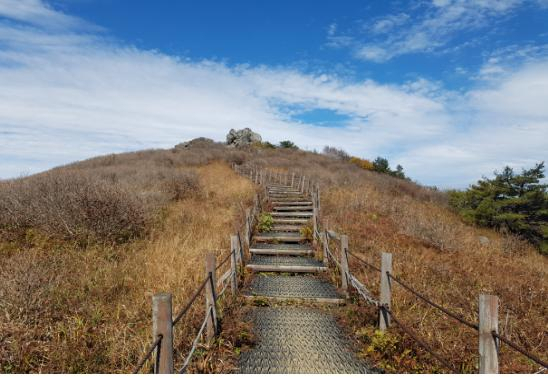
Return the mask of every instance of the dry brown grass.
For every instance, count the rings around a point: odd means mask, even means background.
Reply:
[[[270,166],[279,171],[300,171],[320,183],[322,190],[322,219],[333,229],[349,236],[351,251],[379,267],[381,251],[394,253],[394,273],[433,300],[476,323],[479,293],[491,293],[499,296],[501,302],[500,315],[500,333],[547,361],[548,357],[548,300],[547,261],[532,246],[516,237],[466,225],[459,217],[448,209],[444,193],[422,187],[410,182],[363,170],[337,159],[299,151],[279,153],[266,151],[251,160],[251,164]],[[420,301],[394,282],[394,313],[459,369],[466,372],[477,372],[477,334]],[[363,343],[364,354],[379,366],[391,371],[404,372],[409,371],[432,372],[443,371],[438,362],[394,326],[390,334],[396,337],[393,341],[393,349],[390,353],[366,350],[376,338],[374,334],[376,315],[371,309],[361,305],[348,307],[342,320]],[[501,372],[536,372],[539,366],[502,345],[501,356]],[[351,270],[378,295],[378,274],[363,268],[351,257]],[[482,245],[479,236],[488,236],[489,242]]]
[[[3,268],[0,275],[0,372],[130,372],[151,339],[151,296],[157,292],[164,291],[173,293],[175,312],[179,309],[189,297],[204,276],[204,253],[209,250],[228,251],[230,233],[235,231],[241,223],[241,209],[250,203],[254,189],[250,182],[234,174],[226,163],[214,162],[193,168],[200,191],[186,195],[179,202],[162,202],[166,205],[158,208],[146,238],[119,245],[93,244],[84,248],[53,237],[44,230],[28,229],[24,245],[3,240],[0,257]],[[176,344],[180,353],[184,353],[203,316],[203,301],[199,300],[176,330]],[[185,174],[187,167],[181,163],[169,177]],[[90,169],[101,171],[99,162],[95,162]]]
[[[163,291],[173,292],[175,311],[181,307],[203,275],[203,255],[206,250],[228,248],[230,235],[241,223],[242,209],[251,202],[253,187],[248,181],[235,175],[223,161],[251,164],[281,171],[300,170],[320,183],[322,190],[322,216],[331,228],[349,235],[351,250],[378,266],[380,250],[394,253],[394,273],[435,301],[475,322],[479,292],[495,293],[501,299],[501,332],[523,347],[547,359],[547,258],[538,255],[531,246],[513,237],[466,225],[447,208],[444,194],[404,181],[366,171],[344,161],[304,151],[259,149],[233,150],[214,144],[200,148],[148,151],[102,157],[59,168],[50,173],[77,171],[95,182],[110,183],[121,191],[128,191],[141,204],[147,225],[142,236],[121,244],[106,242],[78,244],[61,233],[57,235],[38,225],[28,228],[16,238],[1,237],[0,248],[0,361],[2,372],[129,372],[150,341],[150,300],[153,293]],[[463,371],[475,371],[477,362],[477,336],[395,286],[394,293],[394,311],[401,319]],[[367,347],[380,341],[374,336],[375,312],[369,307],[350,305],[343,309],[342,321],[360,341],[368,358],[388,370],[434,372],[442,370],[434,359],[394,327],[391,332],[390,352],[379,349],[367,352]],[[177,364],[181,361],[202,318],[203,304],[201,299],[176,330]],[[230,346],[238,340],[232,335],[215,351],[207,351],[198,356],[192,371],[218,371],[218,360],[231,355]],[[535,364],[502,346],[501,363],[503,372],[534,372]],[[376,293],[379,275],[361,268],[351,259],[352,271]],[[489,237],[489,244],[479,243],[479,235]],[[220,367],[230,371],[230,362]]]

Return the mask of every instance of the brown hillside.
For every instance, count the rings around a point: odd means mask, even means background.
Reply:
[[[120,154],[87,160],[22,179],[0,182],[0,328],[0,372],[130,372],[150,340],[150,295],[161,290],[173,293],[176,309],[184,303],[203,275],[203,252],[228,248],[230,234],[241,224],[242,209],[252,201],[255,186],[229,169],[231,163],[255,165],[281,171],[299,170],[320,182],[322,193],[322,218],[333,229],[349,236],[351,250],[378,266],[380,250],[394,253],[394,273],[435,301],[474,321],[480,291],[500,296],[501,333],[523,347],[547,360],[547,261],[528,244],[493,231],[467,226],[447,208],[444,194],[414,184],[372,172],[334,158],[301,151],[255,148],[243,151],[208,143],[193,147]],[[465,371],[476,371],[477,336],[395,287],[394,312],[443,355]],[[374,338],[374,313],[363,306],[349,305],[342,309],[341,320],[362,343],[365,356],[388,371],[438,371],[438,363],[393,327],[390,349],[368,348]],[[501,362],[503,372],[534,372],[539,368],[503,346]],[[186,346],[197,325],[190,321],[176,337]],[[360,278],[376,292],[377,276],[363,269]],[[480,243],[479,236],[487,236],[489,243]],[[358,271],[357,261],[351,261],[353,271]]]

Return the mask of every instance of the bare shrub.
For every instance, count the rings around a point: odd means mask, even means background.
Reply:
[[[124,190],[118,185],[90,177],[78,172],[68,170],[47,173],[4,183],[0,187],[0,229],[3,234],[14,236],[20,235],[29,229],[35,228],[58,237],[88,242],[92,240],[114,242],[124,242],[142,234],[145,228],[145,215],[139,200],[131,192]]]
[[[169,196],[171,200],[176,200],[176,201],[184,199],[194,195],[195,196],[200,193],[201,187],[199,182],[198,177],[195,172],[179,172],[173,173],[165,179],[164,187]]]

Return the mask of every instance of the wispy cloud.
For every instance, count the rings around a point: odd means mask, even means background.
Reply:
[[[202,136],[222,141],[229,128],[251,127],[273,143],[288,138],[303,147],[320,149],[326,144],[336,145],[356,155],[367,157],[386,155],[396,164],[401,163],[412,177],[429,184],[462,186],[476,178],[497,168],[504,162],[514,165],[545,158],[546,151],[542,141],[548,140],[548,112],[537,99],[548,98],[548,62],[536,60],[511,73],[489,81],[482,87],[466,93],[455,93],[445,90],[441,84],[422,79],[400,85],[385,85],[372,80],[349,81],[330,74],[308,74],[293,69],[262,66],[232,66],[212,61],[196,61],[138,49],[108,40],[92,32],[76,32],[72,26],[54,30],[21,20],[19,24],[12,20],[0,23],[0,160],[0,178],[36,172],[56,165],[105,153],[145,148],[168,147],[180,141]],[[316,108],[342,115],[345,120],[334,129],[296,120],[295,114],[310,112]],[[513,103],[509,100],[520,97],[524,100]]]
[[[510,15],[524,0],[434,0],[428,3],[420,3],[413,12],[405,13],[400,12],[367,22],[364,27],[365,33],[352,36],[344,35],[346,46],[351,46],[357,58],[375,62],[384,62],[401,55],[413,53],[438,51],[444,48],[460,32],[470,33],[490,26],[501,17]],[[342,37],[337,33],[331,33],[328,37],[328,41],[336,40]]]

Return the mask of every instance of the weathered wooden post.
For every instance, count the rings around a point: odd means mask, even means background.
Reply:
[[[340,236],[341,260],[341,269],[342,267],[341,276],[341,287],[344,292],[348,297],[348,288],[349,272],[348,257],[347,253],[348,249],[348,238],[345,234]]]
[[[328,264],[328,253],[327,251],[328,247],[327,243],[328,245],[327,229],[324,229],[324,233],[323,231],[321,235],[322,236],[323,250],[323,255],[322,257],[323,263],[327,268]]]
[[[386,306],[390,311],[391,307],[391,284],[389,276],[392,272],[392,254],[383,252],[381,258],[381,270],[380,293],[380,304]],[[379,327],[381,331],[386,330],[390,325],[390,314],[386,311],[381,308],[379,312]]]
[[[291,187],[294,188],[295,174],[295,172],[292,173],[291,183]]]
[[[499,301],[497,296],[484,294],[480,294],[479,301],[479,374],[498,374],[499,370],[498,361],[498,347],[496,338],[492,334],[493,331],[498,332],[498,307]]]
[[[160,334],[163,337],[156,351],[156,354],[154,370],[155,374],[171,374],[174,372],[173,363],[173,335],[172,312],[172,295],[168,293],[161,293],[153,295],[152,307],[153,329],[153,340],[155,341]]]
[[[251,230],[250,221],[251,215],[251,211],[248,207],[245,211],[245,241],[248,248],[249,248],[250,244]]]
[[[237,291],[238,285],[238,256],[237,250],[238,246],[238,239],[237,235],[231,235],[231,247],[230,251],[231,255],[231,280],[230,278],[231,285],[231,292],[234,297]]]
[[[207,253],[205,262],[206,274],[209,279],[209,283],[205,287],[205,300],[206,317],[211,310],[211,313],[206,326],[206,340],[208,344],[212,342],[217,334],[217,324],[216,297],[216,289],[215,291],[216,279],[215,271],[216,265],[216,256],[212,253]]]
[[[301,184],[299,189],[300,193],[304,193],[304,188],[306,180],[306,176],[303,175],[301,180]]]
[[[317,245],[317,239],[316,237],[318,229],[317,227],[318,217],[318,213],[314,196],[313,197],[313,246],[316,247]]]

